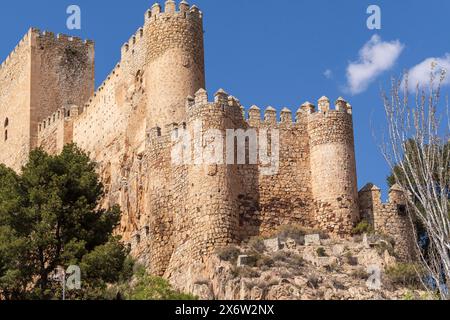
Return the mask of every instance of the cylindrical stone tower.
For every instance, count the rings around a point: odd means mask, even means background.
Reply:
[[[336,110],[330,110],[330,103],[327,97],[322,97],[319,101],[319,110],[315,113],[309,115],[308,128],[310,139],[310,154],[313,198],[316,210],[317,227],[334,235],[343,236],[350,235],[352,229],[359,216],[358,207],[358,198],[354,144],[353,125],[350,105],[341,98],[336,101]]]
[[[186,167],[187,192],[183,212],[175,217],[175,250],[168,270],[165,275],[173,281],[177,278],[177,273],[184,273],[194,262],[202,262],[203,258],[207,257],[217,249],[228,245],[237,241],[239,226],[238,196],[242,190],[238,182],[238,166],[233,164],[227,164],[225,160],[227,155],[225,145],[226,129],[236,129],[242,125],[243,119],[239,103],[222,91],[216,93],[214,102],[208,102],[207,92],[202,89],[196,93],[195,98],[187,101],[187,128],[191,138],[191,144],[186,150],[192,151],[192,163]]]
[[[159,4],[155,4],[146,14],[145,32],[148,45],[145,75],[147,87],[147,128],[150,129],[158,126],[162,128],[171,123],[181,123],[185,116],[185,101],[188,96],[192,96],[201,88],[205,88],[204,54],[203,31],[202,14],[196,6],[189,7],[186,1],[181,2],[177,12],[175,1],[169,0],[165,4],[165,9],[163,13]]]

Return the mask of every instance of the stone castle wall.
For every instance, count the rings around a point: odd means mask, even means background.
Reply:
[[[200,261],[218,248],[248,240],[251,236],[268,235],[281,225],[299,225],[322,230],[341,237],[348,236],[359,217],[353,130],[351,106],[339,97],[332,111],[328,98],[319,99],[317,111],[311,103],[304,103],[294,115],[285,107],[278,116],[274,107],[267,108],[263,115],[257,106],[250,107],[247,117],[240,101],[220,89],[210,103],[205,85],[202,14],[197,7],[181,2],[177,12],[174,1],[167,0],[164,11],[157,4],[145,13],[145,24],[121,47],[121,59],[94,94],[93,89],[93,43],[31,30],[25,41],[30,45],[19,48],[14,66],[0,70],[0,77],[7,88],[21,90],[26,94],[13,96],[3,89],[0,99],[2,106],[21,97],[17,104],[23,111],[23,124],[27,128],[13,127],[25,138],[12,137],[8,153],[0,155],[0,162],[14,165],[26,161],[29,149],[36,145],[51,153],[59,153],[66,143],[74,142],[89,154],[98,165],[98,171],[105,188],[106,196],[102,206],[120,205],[123,214],[117,232],[130,247],[133,255],[146,265],[153,274],[174,278],[185,270],[192,261]],[[240,141],[247,154],[243,162],[233,151],[234,164],[204,162],[174,163],[174,152],[180,151],[183,156],[200,153],[225,159],[229,156],[224,147],[228,143],[240,142],[236,137],[226,138],[229,130],[256,137],[258,142],[267,140],[267,150],[262,150],[256,145],[259,155],[253,163],[248,154],[255,146],[250,141]],[[201,146],[198,150],[191,146],[179,149],[186,134]],[[1,107],[0,117],[8,117],[9,109]],[[22,142],[28,148],[22,153],[17,153]],[[278,153],[277,163],[266,163]],[[15,82],[13,72],[21,76]],[[196,134],[199,123],[202,130]]]
[[[82,106],[94,92],[94,43],[90,41],[64,35],[56,35],[51,32],[42,32],[32,28],[31,37],[31,92],[31,122],[30,126],[32,148],[37,147],[38,135],[38,125],[61,108],[69,109],[72,105]]]
[[[21,167],[26,162],[30,148],[30,94],[31,72],[31,34],[29,31],[2,64],[0,68],[0,141],[0,163],[19,171]]]
[[[319,101],[319,111],[311,116],[309,123],[309,134],[310,138],[312,189],[317,220],[319,221],[318,228],[335,234],[344,235],[350,234],[354,224],[359,220],[355,154],[354,149],[353,127],[351,110],[346,102],[342,100],[336,101],[336,110],[330,110],[328,99],[322,97]]]
[[[407,211],[406,200],[403,191],[396,185],[391,188],[389,192],[389,200],[386,204],[381,202],[381,189],[371,184],[367,184],[363,189],[359,191],[360,213],[362,218],[371,224],[376,232],[391,237],[395,243],[395,250],[398,257],[404,261],[412,261],[417,259],[417,250],[414,244],[415,240],[414,229]]]
[[[354,212],[354,207],[337,205],[321,215],[317,214],[316,201],[317,195],[313,194],[310,159],[312,135],[321,136],[320,127],[326,132],[330,126],[334,128],[333,134],[343,136],[340,130],[353,128],[349,110],[330,110],[324,113],[306,112],[303,107],[298,111],[296,121],[292,121],[292,113],[287,109],[282,110],[280,122],[275,109],[268,107],[262,120],[260,109],[254,106],[250,108],[248,118],[243,115],[243,108],[237,99],[220,90],[214,95],[214,102],[208,102],[207,91],[199,90],[193,98],[188,98],[186,105],[186,121],[161,128],[157,127],[150,130],[146,147],[143,156],[142,164],[149,173],[149,179],[144,183],[142,195],[148,205],[144,215],[137,224],[131,240],[132,251],[138,256],[146,256],[146,260],[151,262],[150,267],[154,273],[171,277],[185,265],[194,260],[199,261],[217,248],[247,240],[253,236],[269,234],[281,225],[301,225],[312,228],[318,228],[329,225],[329,229],[323,229],[338,235],[350,234],[348,226],[353,227]],[[174,164],[171,152],[178,149],[173,134],[187,131],[194,141],[199,140],[203,152],[225,153],[227,140],[227,129],[240,130],[247,133],[254,132],[258,138],[262,132],[269,137],[278,132],[280,151],[279,165],[273,174],[263,174],[264,167],[260,158],[256,164],[238,164],[235,154],[235,164],[207,163]],[[339,174],[329,187],[336,187],[356,180],[345,180]],[[329,159],[343,167],[347,158]],[[195,136],[194,128],[201,123],[202,135]],[[354,163],[345,177],[355,177]],[[195,149],[187,147],[188,155],[195,155]],[[346,230],[332,228],[345,224]],[[357,205],[357,200],[351,197],[351,203]],[[354,141],[352,136],[345,141]],[[332,209],[339,210],[337,215]],[[217,141],[222,141],[217,148]],[[247,146],[247,163],[249,159]],[[346,192],[344,188],[339,195]],[[227,159],[224,153],[222,159]]]
[[[55,112],[63,107],[67,109],[72,105],[79,105],[85,102],[94,91],[94,47],[92,42],[63,35],[56,35],[50,32],[44,32],[31,28],[3,64],[0,71],[0,84],[1,88],[0,97],[0,115],[3,129],[1,143],[2,152],[0,156],[0,161],[17,170],[24,164],[27,158],[29,151],[38,146],[39,123],[45,121]]]
[[[163,126],[172,122],[179,123],[185,118],[185,111],[182,107],[187,96],[193,96],[197,90],[205,87],[204,47],[202,14],[196,6],[188,7],[185,3],[180,4],[179,11],[175,11],[175,1],[167,1],[163,13],[159,4],[155,4],[146,16],[145,33],[148,44],[148,52],[146,56],[147,70],[145,75],[148,86],[148,95],[147,126],[150,128],[158,126]]]

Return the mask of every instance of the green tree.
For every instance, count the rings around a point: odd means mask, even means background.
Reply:
[[[198,298],[190,294],[182,293],[172,288],[172,287],[168,281],[162,278],[149,275],[143,267],[137,266],[132,281],[124,282],[112,290],[116,294],[114,295],[126,300],[197,300]]]
[[[101,298],[102,290],[109,284],[131,276],[131,261],[127,259],[128,253],[117,238],[111,236],[119,221],[121,211],[117,206],[107,209],[100,208],[100,201],[104,195],[103,186],[100,182],[95,170],[97,165],[84,153],[73,144],[65,147],[60,155],[52,156],[39,149],[31,152],[28,164],[23,167],[20,175],[0,164],[0,299],[51,299],[60,297],[60,285],[51,278],[58,266],[65,268],[71,265],[79,265],[82,273],[82,290],[71,292],[71,298]]]

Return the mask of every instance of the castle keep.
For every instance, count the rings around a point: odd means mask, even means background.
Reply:
[[[121,223],[117,231],[131,247],[132,253],[145,263],[154,274],[171,277],[194,261],[198,261],[219,247],[247,240],[253,236],[268,234],[281,225],[300,225],[325,231],[335,236],[347,237],[362,216],[370,219],[380,231],[393,235],[402,246],[409,236],[388,226],[403,226],[403,218],[398,213],[398,197],[383,206],[377,190],[368,186],[358,194],[351,105],[340,97],[333,105],[327,97],[320,98],[316,106],[308,102],[293,112],[285,107],[278,116],[276,109],[269,107],[262,112],[257,106],[250,107],[247,113],[238,99],[221,90],[209,96],[205,89],[205,77],[202,12],[195,6],[189,6],[184,0],[177,6],[175,1],[169,0],[162,9],[158,3],[145,13],[145,24],[121,47],[121,59],[99,88],[94,92],[94,46],[92,42],[31,29],[2,65],[0,71],[0,116],[2,129],[0,162],[17,170],[25,163],[30,150],[38,146],[51,153],[59,153],[65,144],[73,142],[87,152],[98,164],[98,171],[106,189],[105,205],[119,204],[123,212]],[[260,159],[255,163],[187,163],[174,164],[172,158],[182,136],[180,132],[190,133],[205,152],[212,149],[220,135],[212,136],[207,131],[225,135],[231,129],[241,132],[255,132],[257,137],[266,137],[269,146],[266,152],[269,156],[274,153],[272,140],[279,140],[279,161],[274,174],[263,174],[267,169]],[[201,124],[203,136],[194,133],[196,124]],[[252,149],[247,141],[246,150]]]

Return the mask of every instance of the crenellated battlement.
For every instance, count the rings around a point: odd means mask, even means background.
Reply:
[[[393,185],[389,190],[389,199],[384,203],[381,198],[381,189],[372,183],[367,183],[359,192],[359,208],[361,219],[366,221],[373,227],[375,232],[389,236],[395,241],[395,251],[402,260],[406,261],[415,259],[416,253],[414,243],[414,229],[409,218],[407,210],[407,193],[397,184]]]
[[[186,112],[189,118],[193,116],[193,115],[198,114],[204,111],[208,111],[211,112],[215,110],[223,113],[223,115],[227,115],[236,119],[237,120],[243,120],[243,113],[242,115],[243,108],[239,100],[225,92],[223,89],[219,89],[214,95],[214,101],[209,101],[207,92],[205,89],[201,89],[196,92],[195,97],[188,97],[186,100]]]
[[[122,60],[127,58],[132,54],[133,54],[136,47],[144,37],[144,29],[145,28],[141,27],[137,29],[137,30],[129,39],[128,41],[123,44],[121,50],[121,54]]]
[[[51,154],[60,153],[66,143],[74,142],[98,164],[99,174],[106,189],[105,205],[119,204],[123,211],[119,232],[131,246],[133,255],[148,265],[152,274],[169,276],[221,247],[271,233],[282,225],[299,225],[324,231],[331,235],[345,237],[350,236],[360,217],[371,214],[376,229],[394,235],[399,245],[405,247],[409,237],[403,210],[405,197],[396,185],[390,190],[388,203],[381,203],[381,192],[376,187],[358,192],[354,146],[352,107],[342,96],[333,101],[324,96],[312,103],[307,101],[296,109],[284,106],[244,107],[239,99],[220,89],[208,95],[205,82],[203,15],[196,5],[191,6],[185,1],[166,0],[163,5],[155,4],[146,12],[143,25],[132,34],[121,48],[120,60],[96,90],[94,80],[94,50],[92,41],[31,28],[3,63],[1,68],[10,65],[3,73],[0,117],[6,123],[0,161],[19,171],[32,148],[39,147]],[[17,145],[26,145],[24,152],[17,150]]]
[[[91,40],[87,39],[82,39],[78,37],[75,37],[64,34],[59,34],[61,33],[56,34],[52,32],[38,29],[36,28],[30,28],[29,34],[35,39],[39,41],[47,41],[53,43],[68,44],[72,44],[76,46],[80,46],[84,45],[91,46],[95,43]]]
[[[295,114],[295,119],[293,119],[293,113],[291,109],[285,107],[278,113],[276,109],[270,106],[265,109],[264,114],[261,114],[261,109],[255,105],[249,108],[246,119],[250,126],[267,125],[292,125],[301,123],[305,119],[309,119],[311,120],[331,116],[334,114],[352,114],[351,110],[351,105],[342,98],[340,96],[335,103],[335,109],[330,109],[330,103],[328,97],[323,97],[318,100],[319,110],[316,111],[316,107],[310,102],[306,102],[299,107]]]
[[[130,53],[134,53],[134,49],[144,36],[145,31],[148,27],[146,25],[153,22],[157,20],[166,20],[170,18],[193,19],[200,23],[202,19],[202,12],[194,4],[191,8],[185,0],[181,1],[177,11],[176,6],[176,1],[170,0],[165,2],[165,6],[163,9],[159,3],[155,3],[145,14],[145,19],[144,26],[140,27],[130,38],[128,41],[123,44],[121,49],[122,59],[125,59],[129,57]]]
[[[261,109],[255,105],[251,106],[247,113],[238,99],[226,93],[223,89],[219,89],[214,95],[214,101],[209,102],[207,90],[201,89],[194,96],[186,98],[186,110],[188,113],[201,107],[211,109],[220,108],[224,111],[231,110],[234,112],[239,111],[239,115],[246,121],[249,126],[257,126],[262,125],[269,126],[292,125],[303,123],[303,119],[310,120],[314,120],[322,118],[333,117],[333,115],[345,114],[352,115],[351,105],[340,96],[335,103],[335,109],[330,109],[329,99],[325,97],[319,98],[319,111],[311,102],[306,102],[299,107],[295,114],[295,119],[293,119],[293,111],[285,106],[279,113],[274,107],[268,106],[261,114]]]
[[[154,5],[147,11],[145,15],[145,19],[146,23],[149,22],[170,17],[174,17],[196,19],[200,20],[203,18],[203,14],[196,5],[190,6],[187,1],[183,0],[180,3],[177,11],[176,1],[172,0],[167,0],[164,5],[164,9],[159,3],[152,4]]]
[[[29,29],[29,30],[22,38],[14,48],[5,59],[1,64],[0,69],[6,68],[15,57],[18,52],[23,50],[24,48],[25,47],[29,45],[29,43],[31,35],[31,30],[33,29]]]
[[[38,124],[38,133],[41,135],[48,131],[52,128],[60,123],[64,122],[64,121],[72,119],[78,116],[79,112],[79,110],[78,106],[73,106],[67,109],[63,107],[58,110],[52,114],[47,118],[39,123]]]

